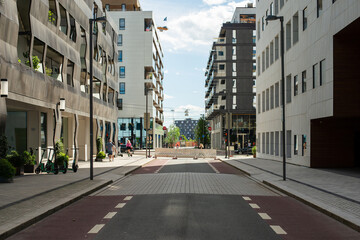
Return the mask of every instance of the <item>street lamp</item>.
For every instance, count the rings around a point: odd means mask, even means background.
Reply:
[[[90,101],[90,180],[93,180],[93,45],[92,47],[93,41],[93,23],[100,22],[106,22],[106,17],[102,17],[96,18],[95,13],[95,11],[93,11],[93,18],[89,20],[89,25],[90,31],[89,29],[90,36],[89,40],[90,44],[90,52],[89,56],[90,64],[90,97],[89,95]]]
[[[281,75],[282,81],[281,85],[282,89],[281,91],[282,103],[282,140],[283,138],[282,144],[283,164],[283,179],[285,182],[286,178],[286,158],[285,153],[286,155],[285,146],[285,87],[284,66],[284,30],[283,23],[284,19],[283,16],[270,15],[266,17],[266,21],[268,22],[269,21],[280,20],[281,26]]]
[[[8,95],[8,80],[6,79],[1,79],[1,86],[0,84],[1,92],[1,97],[7,97]]]
[[[145,116],[144,120],[145,124],[146,136],[145,140],[146,142],[146,158],[148,157],[148,153],[147,155],[148,149],[148,134],[150,122],[150,114],[148,112],[148,92],[153,90],[152,89],[148,84],[145,84],[145,89],[146,103]],[[150,148],[149,150],[149,156],[150,154]]]

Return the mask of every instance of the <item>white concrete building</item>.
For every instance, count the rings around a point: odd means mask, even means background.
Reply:
[[[285,89],[286,131],[286,152],[287,162],[312,167],[348,167],[359,166],[360,162],[358,148],[360,136],[359,126],[360,118],[360,83],[357,70],[360,57],[359,37],[360,23],[360,1],[356,0],[308,0],[296,1],[274,0],[258,0],[256,8],[257,32],[257,143],[258,158],[281,160],[282,156],[281,120],[282,114],[281,90],[280,20],[266,22],[266,15],[284,16],[285,43]]]
[[[138,0],[126,0],[122,1],[104,0],[103,3],[109,17],[117,24],[118,36],[117,49],[118,53],[117,68],[119,73],[118,77],[119,83],[119,96],[118,100],[122,106],[118,113],[119,135],[119,139],[121,143],[126,143],[126,139],[130,139],[133,144],[137,148],[145,147],[144,113],[146,112],[146,106],[145,83],[152,91],[148,91],[148,113],[150,113],[150,120],[149,143],[152,148],[162,147],[163,138],[163,101],[164,97],[163,88],[164,71],[163,58],[163,53],[159,38],[159,34],[154,21],[153,11],[142,11]]]

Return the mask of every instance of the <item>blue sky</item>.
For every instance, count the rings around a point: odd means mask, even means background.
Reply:
[[[230,21],[236,7],[243,7],[249,2],[254,2],[254,0],[181,0],[139,0],[143,11],[153,11],[157,26],[161,26],[166,25],[169,29],[168,31],[159,33],[162,46],[164,53],[164,66],[165,70],[164,87],[164,92],[165,96],[164,105],[165,126],[169,127],[173,120],[173,116],[176,120],[185,118],[185,110],[189,108],[189,117],[197,120],[204,111],[204,96],[205,90],[204,86],[205,80],[204,72],[212,43],[218,35],[222,23]],[[167,16],[167,22],[162,21]]]

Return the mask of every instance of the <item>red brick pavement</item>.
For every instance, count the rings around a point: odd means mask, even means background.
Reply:
[[[166,164],[168,160],[166,159],[156,159],[148,163],[144,166],[137,170],[132,173],[133,174],[143,174],[154,173]]]
[[[225,163],[218,160],[210,160],[209,163],[210,164],[221,173],[228,174],[244,174],[241,171]]]

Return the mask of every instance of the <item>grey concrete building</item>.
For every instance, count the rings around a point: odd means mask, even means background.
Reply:
[[[198,120],[192,120],[191,118],[187,118],[183,120],[175,120],[175,124],[180,130],[180,136],[184,135],[188,140],[193,139],[191,140],[195,140],[195,129],[198,123]]]
[[[349,167],[360,166],[359,144],[360,138],[360,83],[359,79],[360,39],[360,1],[356,0],[312,0],[300,1],[262,0],[257,2],[256,12],[257,16],[257,94],[258,98],[257,119],[257,157],[274,160],[282,161],[282,110],[281,89],[280,24],[279,20],[266,23],[266,15],[274,15],[283,16],[284,20],[285,37],[284,41],[285,51],[284,57],[285,67],[285,110],[286,114],[285,153],[287,162],[300,165],[314,167]]]
[[[212,129],[211,134],[211,148],[224,149],[225,145],[224,131],[228,128],[227,123],[230,122],[229,127],[231,131],[230,141],[231,145],[238,144],[239,147],[244,147],[249,141],[253,144],[255,141],[256,118],[255,71],[256,67],[255,60],[256,45],[255,40],[255,10],[250,3],[247,7],[236,8],[234,15],[231,22],[224,23],[221,28],[217,41],[213,43],[206,70],[205,90],[205,117],[210,123]],[[228,121],[226,115],[230,116]]]
[[[63,137],[65,147],[70,149],[69,156],[73,155],[71,148],[79,148],[78,158],[84,160],[89,159],[90,130],[89,111],[89,19],[93,17],[93,10],[97,17],[104,16],[101,0],[7,0],[0,3],[0,78],[7,79],[9,93],[7,97],[0,98],[0,123],[1,133],[6,135],[11,146],[20,152],[30,148],[46,148],[54,146],[54,142]],[[96,23],[93,32],[94,62],[93,66],[94,80],[93,90],[94,104],[94,143],[97,136],[103,137],[104,143],[108,138],[115,140],[117,135],[117,77],[117,71],[114,66],[114,61],[117,57],[117,52],[113,50],[117,40],[117,33],[109,22],[105,24]],[[65,111],[60,111],[60,99],[65,100]]]

